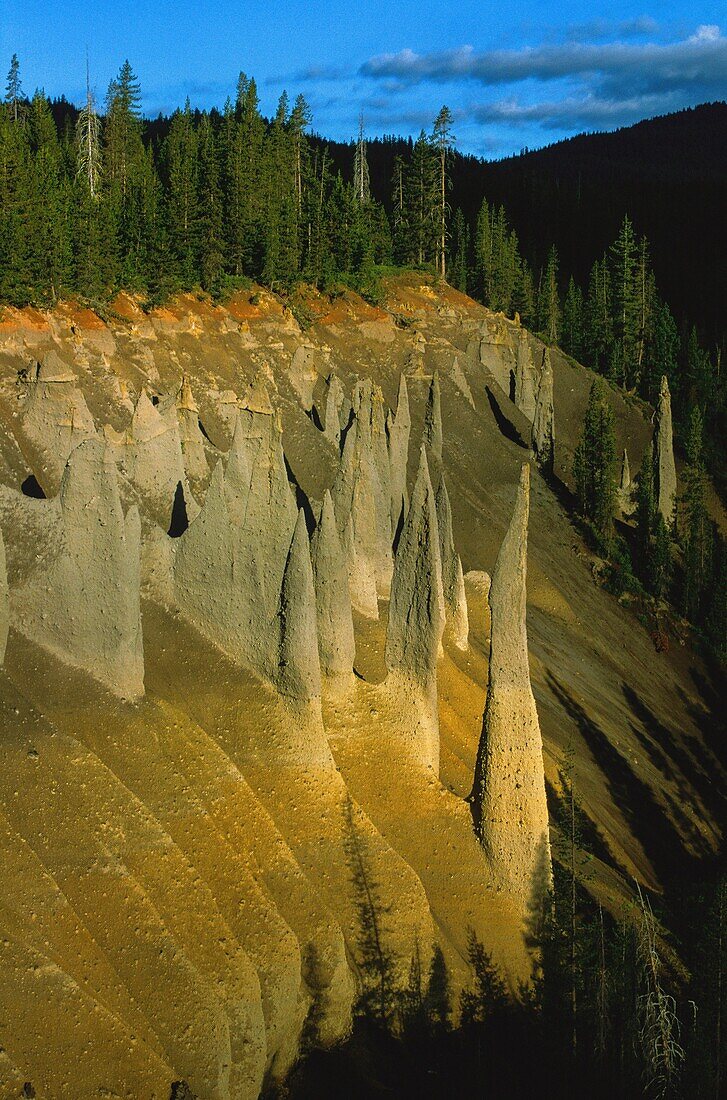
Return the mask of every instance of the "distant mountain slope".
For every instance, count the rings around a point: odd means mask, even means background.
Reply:
[[[482,183],[489,200],[506,205],[527,253],[540,262],[551,242],[557,245],[563,269],[586,281],[591,264],[614,238],[624,213],[629,213],[638,231],[649,238],[657,278],[662,292],[678,318],[685,317],[700,326],[709,339],[724,335],[727,241],[727,102],[709,104],[646,121],[613,133],[585,134],[546,148],[482,167]]]
[[[592,264],[614,240],[624,214],[629,213],[638,232],[649,239],[658,285],[678,321],[697,324],[706,341],[725,340],[725,323],[727,231],[727,102],[718,102],[647,120],[611,133],[585,134],[500,161],[485,162],[473,157],[456,155],[452,164],[451,207],[460,207],[473,225],[484,196],[495,205],[503,204],[518,234],[524,254],[536,272],[544,265],[551,244],[558,248],[562,273],[586,284]],[[389,205],[394,159],[409,152],[411,142],[391,137],[368,142],[372,188],[376,197]],[[353,160],[353,146],[329,143],[337,167],[350,179]]]

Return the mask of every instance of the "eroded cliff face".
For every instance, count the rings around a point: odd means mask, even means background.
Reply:
[[[7,310],[0,319],[0,718],[0,869],[13,890],[0,909],[0,1009],[4,1021],[0,1083],[32,1081],[39,1095],[81,1098],[109,1094],[167,1098],[172,1080],[185,1079],[199,1097],[256,1097],[266,1076],[282,1078],[294,1059],[304,1027],[325,1045],[347,1034],[356,990],[361,903],[351,863],[352,833],[364,857],[386,941],[404,985],[413,953],[442,947],[455,994],[468,982],[467,937],[471,927],[515,989],[531,970],[524,930],[526,886],[547,854],[545,786],[557,791],[564,752],[573,750],[575,786],[599,842],[590,889],[617,911],[633,874],[655,888],[666,865],[686,851],[704,856],[717,841],[709,772],[720,768],[704,741],[706,672],[685,646],[658,655],[644,627],[592,581],[589,556],[540,468],[567,482],[590,383],[589,372],[458,293],[412,277],[391,281],[381,310],[348,293],[332,301],[306,292],[307,327],[265,290],[237,295],[223,307],[189,296],[149,314],[121,295],[107,320],[67,304],[51,315]],[[639,457],[652,435],[651,413],[612,392],[620,445]],[[484,717],[476,830],[469,805]],[[521,471],[530,472],[529,515]]]

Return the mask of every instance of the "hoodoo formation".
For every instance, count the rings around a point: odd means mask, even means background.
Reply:
[[[618,918],[629,901],[632,875],[656,890],[663,868],[612,784],[610,768],[633,766],[665,816],[676,795],[702,825],[701,845],[717,843],[692,773],[661,789],[640,745],[655,724],[699,744],[693,688],[682,658],[657,653],[640,621],[595,583],[587,552],[554,490],[554,390],[558,397],[558,458],[574,451],[579,433],[567,396],[585,408],[592,375],[506,318],[419,274],[388,281],[386,310],[347,292],[305,328],[273,296],[239,292],[225,305],[189,296],[143,314],[131,296],[113,320],[71,330],[53,314],[13,314],[0,328],[0,702],[3,754],[0,782],[0,865],[12,900],[0,908],[0,1094],[89,1100],[105,1095],[168,1099],[175,1081],[203,1100],[252,1100],[284,1079],[302,1051],[344,1042],[384,963],[394,1005],[416,976],[445,971],[453,1025],[472,983],[473,934],[514,998],[531,977],[532,958],[523,918],[552,882],[545,781],[557,788],[559,763],[568,744],[579,745],[584,812],[601,838],[593,894]],[[663,390],[657,424],[660,506],[672,508],[675,488],[668,390]],[[640,455],[651,433],[648,410],[621,403],[621,442]],[[680,817],[668,826],[684,844],[698,844]],[[382,954],[371,962],[373,924]],[[625,685],[639,697],[626,714]],[[674,750],[674,775],[687,753]]]
[[[520,900],[524,913],[528,904],[543,898],[552,881],[548,819],[541,731],[530,680],[526,622],[526,569],[531,467],[523,465],[512,519],[497,557],[488,597],[491,615],[491,632],[487,698],[471,798],[475,829],[501,885]]]
[[[531,441],[533,450],[539,465],[547,472],[552,473],[555,455],[555,429],[553,383],[553,374],[549,351],[546,347],[534,407]]]
[[[661,380],[660,391],[656,411],[655,452],[655,466],[657,493],[657,507],[668,527],[673,523],[677,488],[677,484],[673,445],[671,399],[667,378],[663,376]]]
[[[430,478],[424,442],[421,448],[419,466],[405,523],[399,541],[392,584],[386,640],[386,663],[395,688],[414,710],[414,727],[411,737],[413,750],[420,760],[439,771],[439,735],[436,708],[436,666],[445,617],[439,535],[434,494]]]
[[[325,676],[351,678],[355,654],[355,644],[348,574],[345,556],[338,533],[331,496],[328,489],[325,494],[320,519],[313,536],[311,549],[315,589],[318,627],[318,646],[321,669]]]

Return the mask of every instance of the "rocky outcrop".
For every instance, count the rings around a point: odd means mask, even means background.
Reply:
[[[411,420],[406,379],[403,373],[400,377],[396,413],[388,428],[388,441],[390,472],[391,500],[391,528],[393,540],[397,540],[405,518],[407,509],[407,470],[411,424]]]
[[[259,412],[241,408],[226,471],[221,459],[213,474],[202,510],[179,540],[174,565],[175,596],[181,611],[234,660],[273,680],[278,678],[280,638],[278,628],[284,575],[295,565],[297,574],[300,558],[300,533],[291,566],[291,546],[298,513],[286,472],[280,427],[272,412]],[[263,399],[258,407],[268,407]]]
[[[403,734],[415,756],[424,765],[439,770],[439,734],[436,699],[436,666],[444,625],[444,606],[439,538],[435,501],[429,472],[425,445],[422,444],[419,467],[406,520],[399,541],[391,590],[385,652],[386,665],[389,672],[386,685],[400,697]]]
[[[532,422],[535,416],[536,408],[536,391],[534,366],[530,344],[527,334],[521,331],[519,335],[515,376],[515,404],[525,417]]]
[[[331,491],[339,533],[347,553],[353,603],[361,613],[373,618],[378,617],[378,606],[371,597],[372,581],[376,592],[384,599],[389,593],[393,568],[391,525],[391,495],[389,458],[384,421],[382,396],[368,383],[356,385],[353,401],[354,419],[347,432],[341,463]],[[352,539],[347,532],[349,516],[352,521]]]
[[[490,586],[491,637],[487,696],[471,800],[475,830],[501,887],[514,895],[524,909],[549,887],[551,879],[548,822],[541,732],[529,674],[526,622],[526,569],[529,502],[529,466],[523,465],[513,516],[498,555]]]
[[[178,423],[175,416],[164,416],[153,404],[146,392],[142,390],[136,405],[129,429],[122,443],[116,451],[122,473],[137,495],[144,510],[165,530],[170,527],[175,504],[180,492],[187,507],[194,501],[187,482]]]
[[[618,503],[622,514],[626,516],[631,515],[634,511],[634,503],[632,499],[632,483],[628,453],[625,447],[623,451],[621,470],[618,491]]]
[[[70,455],[59,491],[62,529],[61,549],[41,578],[34,577],[16,594],[14,622],[20,632],[58,655],[61,659],[86,670],[117,694],[131,700],[143,695],[143,654],[140,609],[140,519],[135,506],[124,517],[113,460],[100,439],[82,441]]]
[[[460,559],[455,549],[453,531],[451,507],[444,476],[441,476],[435,499],[439,539],[442,576],[442,585],[446,620],[445,625],[445,634],[456,647],[466,651],[468,644],[468,615],[463,572]]]
[[[176,402],[176,409],[184,468],[190,483],[197,489],[206,483],[210,472],[205,448],[204,437],[200,428],[198,406],[187,378],[183,376]]]
[[[9,629],[9,597],[5,548],[1,530],[0,533],[0,666],[4,661]]]
[[[274,680],[281,694],[295,700],[307,702],[321,697],[321,679],[318,649],[316,615],[316,602],[308,534],[302,508],[297,519],[282,581],[278,618],[279,630],[279,645]]]
[[[360,472],[369,480],[374,505],[375,525],[371,533],[374,544],[374,564],[376,575],[377,590],[380,597],[386,598],[389,593],[393,568],[390,500],[391,496],[390,465],[385,423],[383,392],[368,379],[356,384],[353,397],[353,407],[357,430],[356,441]],[[353,528],[357,528],[356,515]]]
[[[345,395],[340,380],[333,372],[328,379],[324,412],[322,420],[324,435],[335,448],[339,449],[343,425],[341,421],[344,408]]]
[[[432,465],[432,472],[436,474],[434,481],[438,481],[439,472],[441,468],[443,449],[443,435],[440,386],[438,374],[435,370],[430,386],[425,412],[423,438],[428,448],[430,458]]]
[[[94,421],[72,370],[54,351],[50,351],[41,362],[36,364],[24,375],[27,392],[22,409],[18,434],[22,448],[37,480],[48,498],[57,495],[67,459],[71,452],[82,440],[95,437],[96,431]]]
[[[325,676],[333,678],[351,678],[355,654],[355,645],[346,557],[339,538],[330,491],[326,491],[320,519],[312,538],[311,553],[316,601],[318,632],[318,648],[321,670]]]
[[[547,472],[552,472],[553,468],[555,451],[554,401],[553,394],[553,374],[549,351],[546,347],[544,351],[543,364],[534,407],[531,445],[539,465]]]
[[[657,492],[657,507],[668,527],[673,525],[677,486],[673,442],[671,404],[670,393],[667,379],[664,375],[661,380],[660,392],[657,404],[656,415],[655,448],[655,468]]]

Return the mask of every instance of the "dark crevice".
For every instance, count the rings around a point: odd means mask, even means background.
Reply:
[[[176,487],[168,535],[173,538],[178,538],[186,531],[189,525],[186,503],[182,482],[180,481]]]
[[[46,499],[46,495],[36,478],[32,473],[22,482],[21,489],[22,493],[27,497],[38,499]]]

